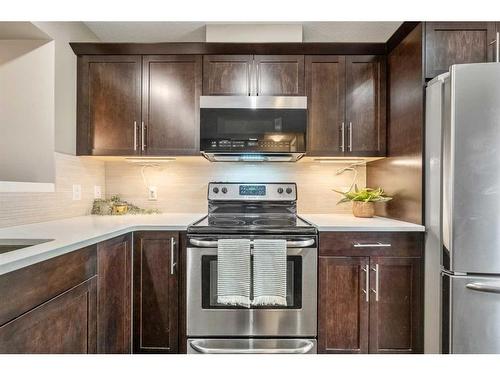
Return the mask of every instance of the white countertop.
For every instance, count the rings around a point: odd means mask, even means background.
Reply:
[[[2,254],[0,254],[0,275],[63,254],[133,231],[142,230],[164,230],[181,231],[186,230],[188,225],[202,218],[207,213],[194,213],[190,214],[163,214],[141,215],[107,216],[83,216],[72,218],[25,225],[4,228],[0,228],[0,239],[54,239],[52,241]]]
[[[425,227],[424,226],[407,222],[380,217],[366,218],[357,218],[350,214],[298,214],[304,219],[316,225],[319,231],[357,231],[362,232],[366,231],[413,232],[425,232]]]
[[[0,275],[45,260],[133,231],[142,230],[163,230],[182,231],[187,229],[188,225],[202,218],[207,213],[177,214],[134,215],[116,216],[83,216],[67,219],[4,228],[0,228],[0,239],[54,239],[51,241],[2,254],[0,254]],[[426,231],[423,226],[400,221],[377,217],[369,219],[356,218],[349,214],[299,214],[303,218],[316,225],[320,231]]]

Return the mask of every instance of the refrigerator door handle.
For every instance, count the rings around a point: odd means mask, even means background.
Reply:
[[[500,283],[490,283],[472,282],[474,283],[470,283],[466,284],[466,288],[476,291],[500,294]]]

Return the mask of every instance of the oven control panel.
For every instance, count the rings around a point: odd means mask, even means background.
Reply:
[[[240,200],[275,201],[295,201],[297,198],[297,189],[295,183],[256,183],[210,182],[208,188],[208,200],[232,200],[236,201]]]

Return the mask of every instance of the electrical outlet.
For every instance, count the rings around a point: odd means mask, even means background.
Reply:
[[[99,185],[95,185],[94,188],[94,198],[97,199],[101,199],[102,195],[101,186]]]
[[[77,184],[74,184],[72,187],[72,191],[73,195],[72,199],[75,201],[77,200],[81,200],[82,198],[82,196],[81,185]]]
[[[157,187],[155,186],[149,186],[148,189],[148,200],[153,200],[153,201],[157,200]]]

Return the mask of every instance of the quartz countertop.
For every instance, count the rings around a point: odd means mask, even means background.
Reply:
[[[147,230],[184,231],[192,223],[202,218],[207,213],[175,214],[169,214],[106,216],[83,216],[65,219],[4,228],[0,228],[0,239],[51,239],[51,241],[9,252],[0,254],[0,275],[106,240],[132,231]],[[424,227],[420,225],[379,217],[367,219],[361,218],[356,218],[349,214],[298,214],[303,218],[315,225],[321,231],[425,231]]]
[[[0,239],[53,239],[52,241],[1,254],[0,255],[0,275],[39,262],[127,233],[132,231],[143,230],[183,231],[192,223],[202,218],[207,213],[177,214],[130,215],[116,216],[99,216],[91,215],[25,225],[4,228],[0,228]]]
[[[424,226],[407,222],[380,217],[366,218],[357,218],[350,214],[300,214],[298,215],[316,226],[320,232],[325,231],[355,231],[359,232],[374,231],[380,231],[395,232],[399,231],[404,232],[425,232],[425,227]]]

